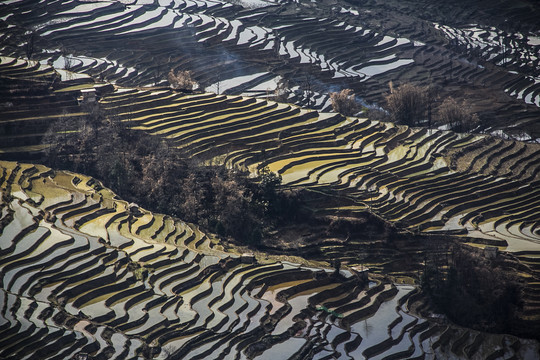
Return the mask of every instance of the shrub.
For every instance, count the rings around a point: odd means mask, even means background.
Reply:
[[[384,109],[376,107],[367,107],[363,109],[363,110],[369,120],[374,121],[390,121],[389,116],[389,115]]]
[[[284,79],[281,79],[278,84],[278,85],[274,91],[273,98],[274,101],[281,102],[287,102],[290,92],[288,81]]]
[[[440,123],[443,124],[449,125],[450,129],[459,132],[464,132],[472,130],[478,126],[479,122],[478,116],[470,111],[470,107],[465,100],[460,105],[453,97],[448,97],[443,102],[439,108],[438,113]]]
[[[172,70],[170,70],[167,77],[168,81],[173,89],[182,89],[191,90],[197,86],[197,82],[193,79],[193,75],[192,71],[179,70],[176,73]]]
[[[360,109],[360,107],[356,101],[354,92],[350,89],[344,89],[339,92],[334,92],[330,93],[330,97],[331,103],[333,110],[347,116],[351,116],[357,113]]]
[[[386,96],[387,110],[389,111],[392,121],[405,125],[411,126],[418,125],[423,119],[428,102],[428,90],[424,87],[420,87],[407,83],[395,89],[390,85],[391,93]]]

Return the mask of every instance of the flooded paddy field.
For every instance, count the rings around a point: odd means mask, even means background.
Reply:
[[[9,0],[0,4],[0,290],[0,358],[35,359],[69,359],[84,355],[91,359],[423,359],[537,359],[540,351],[538,341],[506,334],[493,334],[459,326],[435,310],[421,289],[429,266],[447,271],[452,257],[448,243],[465,244],[477,258],[517,276],[520,286],[519,329],[529,338],[540,332],[540,155],[538,121],[540,114],[539,33],[535,8],[518,5],[509,10],[501,0],[480,11],[477,5],[400,3],[391,1],[213,1],[209,0],[45,1]],[[158,138],[194,161],[244,172],[253,178],[268,170],[280,176],[283,189],[308,192],[304,206],[317,221],[276,231],[252,257],[207,230],[173,216],[150,211],[122,199],[100,181],[81,173],[48,168],[37,163],[55,144],[46,141],[52,123],[63,140],[82,131],[77,124],[97,114],[123,125],[129,131]],[[438,88],[440,95],[470,100],[482,120],[476,133],[458,133],[438,127],[413,127],[365,118],[365,112],[346,117],[332,110],[329,92],[352,88],[359,103],[372,108],[383,104],[390,87],[408,82]],[[193,86],[175,88],[168,73],[189,70]],[[330,225],[350,223],[332,234]],[[506,18],[493,9],[505,9]]]

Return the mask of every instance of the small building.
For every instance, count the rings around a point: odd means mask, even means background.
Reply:
[[[352,269],[354,274],[361,280],[365,282],[369,281],[368,280],[369,269],[370,268],[359,265],[361,266],[355,266],[350,269]]]
[[[84,89],[80,90],[81,92],[81,97],[78,98],[80,104],[92,104],[96,103],[97,98],[96,96],[96,92],[95,88],[90,88],[88,89]]]
[[[247,264],[251,264],[255,263],[256,259],[254,254],[252,253],[245,253],[241,255],[241,263]]]

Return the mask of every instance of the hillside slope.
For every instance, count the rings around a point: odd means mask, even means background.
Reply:
[[[514,6],[463,2],[458,3],[415,1],[400,2],[376,1],[242,1],[228,2],[208,0],[202,1],[133,1],[118,2],[98,1],[50,1],[37,4],[32,1],[12,1],[0,4],[2,43],[1,55],[28,58],[86,74],[124,86],[141,86],[165,84],[169,70],[189,70],[200,85],[208,91],[233,95],[273,96],[276,87],[289,102],[319,110],[330,109],[328,92],[352,87],[361,102],[383,106],[390,80],[396,85],[411,82],[418,85],[430,85],[441,95],[435,106],[448,96],[469,100],[473,111],[479,113],[482,120],[481,130],[532,140],[539,138],[540,98],[538,24],[532,21],[539,7],[522,1]]]
[[[382,279],[367,280],[362,274],[344,270],[338,275],[331,270],[284,262],[261,262],[225,252],[195,226],[167,216],[152,213],[121,200],[95,180],[83,175],[57,171],[38,165],[0,162],[1,219],[0,248],[0,334],[0,358],[65,359],[87,354],[93,359],[181,359],[288,358],[292,359],[382,357],[402,358],[463,357],[534,356],[539,350],[538,343],[505,335],[489,335],[426,319],[413,314],[407,309],[419,299],[413,286],[395,286]]]

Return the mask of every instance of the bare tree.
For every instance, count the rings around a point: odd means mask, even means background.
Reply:
[[[169,67],[167,62],[168,61],[161,57],[154,57],[153,60],[153,67],[148,69],[150,74],[151,74],[153,81],[154,86],[158,86],[166,75],[166,72]]]
[[[27,35],[26,38],[27,40],[24,46],[26,57],[30,60],[34,52],[35,43],[36,35],[33,31]]]
[[[443,102],[439,108],[438,113],[440,123],[449,125],[450,129],[459,132],[464,132],[472,130],[478,126],[479,120],[477,114],[471,112],[469,104],[465,100],[460,104],[453,97],[448,97]]]
[[[344,89],[339,92],[334,92],[330,93],[330,97],[333,110],[347,116],[351,116],[357,113],[361,109],[356,101],[354,92],[350,89]]]
[[[220,88],[222,77],[221,79],[221,74],[219,73],[217,73],[216,90],[216,94],[220,94]]]
[[[69,52],[67,48],[65,47],[63,43],[61,45],[61,52],[64,62],[64,70],[71,71],[74,65],[73,59],[74,58],[69,56]]]
[[[312,105],[312,98],[314,93],[313,88],[313,87],[315,80],[314,76],[311,71],[308,71],[304,72],[304,83],[303,83],[305,91],[305,94],[307,98],[307,106],[309,109]]]
[[[176,72],[170,70],[168,74],[167,78],[171,86],[175,89],[181,89],[192,90],[195,86],[196,88],[197,82],[193,79],[193,75],[192,71],[186,70],[180,70]]]
[[[390,82],[390,88],[391,92],[386,96],[387,108],[393,121],[402,124],[412,126],[419,124],[424,116],[428,102],[428,92],[427,88],[413,85],[409,83],[404,84],[394,89]]]
[[[274,91],[274,95],[273,98],[275,101],[282,102],[286,102],[290,93],[288,80],[282,78],[279,82],[278,85]]]

